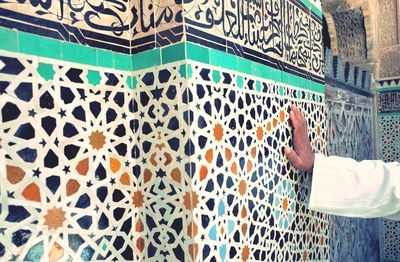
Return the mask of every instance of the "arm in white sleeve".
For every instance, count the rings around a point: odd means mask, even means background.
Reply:
[[[392,219],[400,220],[400,163],[397,162],[387,163],[377,160],[366,160],[359,162],[352,159],[333,156],[329,157],[316,153],[312,178],[312,185],[308,209],[342,216],[372,218],[373,217],[385,217]]]

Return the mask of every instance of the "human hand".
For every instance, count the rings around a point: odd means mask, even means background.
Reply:
[[[313,170],[314,162],[314,156],[308,136],[307,131],[307,123],[303,115],[299,109],[292,103],[290,112],[289,117],[292,123],[293,129],[293,148],[289,147],[285,149],[285,155],[293,166],[297,169],[301,171],[311,172]]]

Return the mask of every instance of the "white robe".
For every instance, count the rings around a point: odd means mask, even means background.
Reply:
[[[400,162],[385,163],[379,160],[366,160],[359,162],[352,159],[333,156],[328,157],[320,154],[316,154],[312,178],[312,185],[308,208],[313,210],[341,216],[370,218],[375,217],[385,217],[389,219],[400,220]]]

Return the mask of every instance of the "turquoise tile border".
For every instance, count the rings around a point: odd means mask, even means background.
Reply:
[[[73,43],[62,41],[10,29],[0,27],[0,39],[4,39],[7,41],[0,41],[0,49],[13,52],[18,52],[30,55],[35,55],[47,58],[96,66],[107,67],[122,70],[132,70],[132,62],[130,54],[123,54],[111,51],[91,47]]]
[[[0,39],[6,39],[9,41],[0,41],[0,49],[15,52],[15,51],[27,54],[88,65],[112,68],[119,70],[134,71],[179,61],[186,59],[215,66],[227,70],[233,70],[241,73],[253,75],[262,78],[284,83],[318,93],[325,93],[325,86],[317,83],[265,65],[236,56],[232,54],[187,42],[183,42],[162,48],[158,48],[132,55],[118,53],[111,51],[85,46],[73,43],[60,41],[27,33],[4,28],[0,28]]]
[[[97,65],[101,67],[113,68],[114,66],[114,61],[113,54],[110,52],[100,49],[98,49],[96,53],[97,55]]]
[[[121,70],[125,70],[127,71],[132,70],[132,59],[131,55],[127,54],[115,53],[116,52],[107,51],[111,53],[112,53],[113,61],[113,68],[116,69]]]
[[[271,80],[298,87],[311,91],[324,94],[325,92],[325,85],[317,83],[297,76],[250,60],[244,59],[222,51],[211,49],[191,43],[186,43],[186,54],[193,54],[197,52],[203,54],[209,54],[209,60],[208,64],[226,69],[232,70],[246,74],[251,74],[258,77]],[[202,55],[188,55],[187,59],[190,60],[203,63],[207,63]]]
[[[322,18],[323,14],[321,9],[316,6],[308,0],[300,0],[306,7],[311,9],[311,10],[317,17]]]
[[[376,92],[385,92],[396,91],[400,91],[400,86],[395,86],[391,87],[382,87],[376,88]]]
[[[385,113],[377,113],[378,118],[382,118],[390,116],[395,116],[400,117],[400,112],[389,112]]]
[[[68,42],[61,43],[62,50],[61,48],[62,61],[63,60],[79,63],[82,63],[82,59],[83,60],[87,62],[83,64],[88,64],[90,65],[97,66],[97,58],[96,49],[86,46],[82,46],[77,47],[77,44]],[[46,39],[47,42],[51,40],[52,39]],[[54,56],[50,55],[50,56],[54,57],[55,55]],[[25,45],[23,46],[27,46],[29,45]],[[20,45],[21,47],[21,42]]]
[[[198,61],[204,63],[209,63],[209,50],[208,48],[204,48],[201,46],[188,42],[186,42],[186,51],[187,59],[192,59],[190,60]]]
[[[243,58],[239,57],[237,59],[237,66],[236,70],[237,70],[244,73],[248,74],[252,74],[252,66],[250,62],[249,64],[249,61]]]
[[[133,71],[139,70],[147,68],[154,66],[157,66],[161,64],[161,56],[160,49],[153,49],[151,50],[145,51],[137,54],[131,55],[132,64],[131,71],[133,68]]]
[[[322,11],[314,5],[315,4],[310,3],[311,11],[315,13],[316,15],[317,16],[322,19],[323,15]]]
[[[56,58],[62,57],[62,42],[52,39],[45,39],[48,41],[38,41],[38,36],[32,34],[17,32],[18,38],[18,51],[24,53],[34,55],[50,57],[58,57]]]
[[[219,67],[226,68],[224,69],[236,70],[237,68],[237,56],[224,52],[214,49],[209,49],[209,64]]]
[[[182,60],[184,60],[186,56],[185,49],[185,43],[182,42],[177,44],[165,47],[161,49],[162,60],[162,64],[165,64]]]
[[[18,51],[18,40],[17,33],[19,33],[15,30],[13,30],[5,29],[0,27],[0,39],[2,39],[2,41],[0,41],[0,47],[2,47],[7,50],[12,51]]]

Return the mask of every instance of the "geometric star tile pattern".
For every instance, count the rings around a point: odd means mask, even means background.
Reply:
[[[394,115],[390,115],[386,116],[382,115],[383,116],[378,117],[378,121],[377,131],[379,139],[378,148],[378,153],[381,159],[383,159],[386,161],[399,161],[400,159],[400,116]]]
[[[377,118],[377,127],[378,147],[377,145],[378,156],[383,160],[387,162],[400,161],[400,117],[398,114],[394,115],[387,115],[383,114]],[[400,222],[381,218],[380,221],[380,230],[381,252],[381,258],[396,261],[398,261],[400,256],[399,252],[400,248]]]
[[[192,187],[196,191],[197,207],[194,211],[192,222],[199,228],[194,240],[196,249],[203,251],[198,253],[199,261],[212,261],[215,256],[221,260],[250,261],[278,261],[319,260],[327,259],[327,217],[320,214],[312,214],[305,209],[305,195],[308,189],[304,174],[299,176],[287,162],[282,153],[283,148],[291,142],[288,120],[288,111],[291,103],[296,103],[305,113],[311,124],[310,137],[316,150],[320,150],[325,146],[324,133],[316,133],[317,127],[324,130],[324,106],[323,97],[312,94],[312,99],[319,102],[309,101],[306,93],[275,82],[258,79],[252,76],[223,71],[196,63],[191,63],[190,68],[191,75],[187,89],[192,121],[191,133],[194,146],[191,152],[192,161],[197,169],[193,172]]]
[[[183,61],[132,72],[76,64],[13,53],[0,52],[0,61],[8,66],[0,69],[1,81],[5,83],[0,98],[0,155],[1,197],[0,258],[8,260],[48,260],[185,261],[288,261],[329,259],[328,234],[328,216],[308,211],[306,207],[310,178],[307,174],[299,174],[289,165],[282,152],[283,147],[292,144],[288,112],[291,104],[295,103],[302,109],[309,123],[309,136],[315,150],[321,152],[325,147],[325,99],[322,95],[283,84],[201,63]]]

